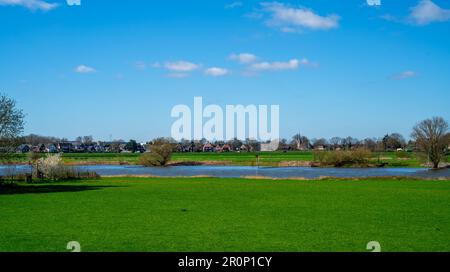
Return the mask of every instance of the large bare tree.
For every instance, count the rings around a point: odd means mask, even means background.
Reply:
[[[22,133],[24,126],[24,115],[22,110],[16,108],[16,102],[12,99],[4,95],[0,94],[0,153],[9,153],[14,151],[14,149],[17,137]]]
[[[417,147],[422,151],[426,152],[435,169],[439,167],[439,164],[445,154],[446,149],[449,143],[449,138],[447,134],[449,127],[448,122],[441,117],[433,117],[433,118],[424,120],[417,124],[413,129],[411,136],[416,142]]]

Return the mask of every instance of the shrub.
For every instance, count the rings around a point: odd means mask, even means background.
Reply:
[[[36,166],[33,170],[33,176],[42,179],[47,179],[51,181],[63,180],[84,179],[95,179],[100,177],[97,173],[93,172],[81,172],[76,169],[72,167],[68,167],[63,164],[60,154],[50,155],[44,158],[37,160]]]
[[[360,165],[366,165],[369,163],[370,159],[372,156],[371,152],[369,150],[362,148],[361,149],[357,149],[348,153],[348,159],[353,162]]]
[[[159,155],[155,153],[144,153],[139,159],[140,164],[144,166],[163,166],[162,162],[164,161],[162,157],[162,156]]]
[[[170,160],[172,155],[172,151],[173,147],[170,143],[158,143],[150,146],[150,148],[151,152],[146,153],[141,156],[139,160],[141,165],[148,166],[165,166]]]
[[[320,163],[321,166],[332,166],[336,167],[353,166],[366,166],[370,163],[371,153],[368,149],[355,149],[357,150],[345,151],[340,150],[338,151],[318,151],[314,152],[314,161]]]
[[[44,158],[41,158],[37,160],[36,168],[38,177],[41,172],[43,176],[51,180],[56,180],[63,175],[66,170],[62,163],[62,160],[60,154],[55,154],[57,155],[50,155]]]

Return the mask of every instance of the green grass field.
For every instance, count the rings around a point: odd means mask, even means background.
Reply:
[[[383,251],[450,251],[450,181],[383,180],[343,181],[296,181],[195,178],[108,178],[103,180],[55,184],[25,185],[12,189],[2,188],[0,192],[0,251],[66,251],[66,244],[70,241],[79,241],[83,251],[355,251],[364,252],[368,241],[379,241]]]
[[[313,153],[307,151],[305,152],[244,152],[238,153],[234,152],[226,153],[178,153],[174,154],[172,160],[177,161],[190,161],[197,162],[212,161],[225,162],[234,165],[257,165],[256,156],[259,155],[259,161],[260,165],[270,165],[282,162],[292,161],[307,162],[313,160]]]
[[[266,166],[284,166],[283,162],[298,162],[300,163],[313,161],[313,152],[309,151],[301,152],[292,151],[294,152],[246,152],[238,153],[234,152],[228,153],[174,153],[172,157],[172,162],[213,162],[234,165],[257,165],[256,158],[257,154],[259,157],[259,165]],[[138,164],[140,154],[124,153],[70,153],[62,155],[64,162],[68,164]],[[416,155],[408,152],[407,157],[400,157],[397,152],[382,152],[379,154],[380,162],[385,162],[387,167],[422,167],[423,161],[419,160]],[[11,163],[27,163],[26,154],[15,154],[11,159]],[[373,153],[373,162],[378,161],[378,153]],[[443,160],[450,163],[450,154]]]
[[[175,161],[189,162],[190,161],[196,162],[209,161],[222,161],[232,165],[257,165],[256,158],[257,154],[259,157],[259,164],[265,166],[280,166],[280,163],[287,162],[309,162],[313,161],[313,151],[290,151],[288,152],[258,152],[228,153],[178,153],[174,154],[172,159]],[[385,163],[387,167],[422,167],[423,162],[413,153],[401,153],[403,156],[396,152],[381,152],[372,154],[372,160],[375,162],[379,161]],[[443,161],[450,162],[450,156],[447,156]]]

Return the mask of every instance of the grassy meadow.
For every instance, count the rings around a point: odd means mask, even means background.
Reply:
[[[369,241],[380,241],[382,251],[450,251],[450,181],[390,180],[324,180],[318,181],[197,178],[104,178],[99,180],[31,185],[22,185],[0,189],[0,251],[66,251],[66,244],[70,241],[80,241],[82,251],[159,251],[351,251],[364,252]]]
[[[172,157],[172,163],[203,163],[250,166],[257,165],[256,156],[259,156],[259,165],[264,166],[301,166],[309,162],[313,161],[313,152],[309,151],[292,151],[288,152],[243,152],[239,153],[235,152],[225,153],[174,153]],[[139,164],[139,158],[142,154],[124,153],[67,153],[63,155],[63,161],[67,164],[75,165],[90,164]],[[372,154],[372,161],[385,163],[386,167],[422,167],[425,162],[423,158],[419,158],[413,153],[381,152]],[[27,154],[14,154],[10,159],[10,163],[27,163]],[[450,162],[450,155],[447,155],[443,162]]]

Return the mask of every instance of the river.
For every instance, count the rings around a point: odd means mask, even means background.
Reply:
[[[144,175],[170,177],[179,177],[184,176],[188,177],[197,176],[228,177],[239,177],[260,176],[272,178],[315,178],[326,177],[349,178],[378,177],[411,177],[434,178],[450,178],[450,169],[432,170],[421,168],[322,168],[300,167],[264,167],[242,166],[190,166],[150,167],[123,165],[93,165],[89,166],[76,166],[77,170],[96,172],[102,176]],[[6,175],[13,172],[19,173],[30,172],[30,166],[19,165],[21,166],[0,166],[0,175]]]

